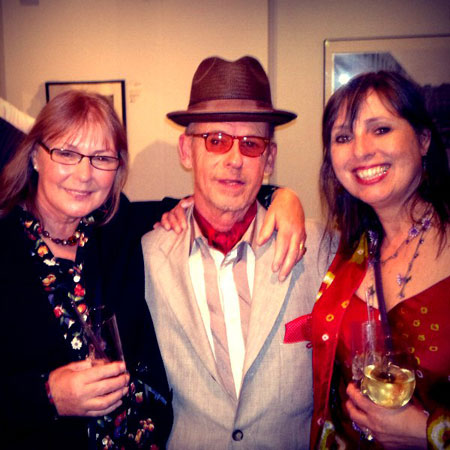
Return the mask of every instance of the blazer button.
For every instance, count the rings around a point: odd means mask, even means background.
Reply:
[[[243,439],[243,435],[244,436],[242,431],[238,429],[237,429],[233,431],[232,436],[233,440],[237,441],[241,441]]]

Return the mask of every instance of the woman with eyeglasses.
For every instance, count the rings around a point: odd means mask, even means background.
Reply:
[[[127,136],[111,104],[103,96],[79,91],[67,91],[57,96],[44,107],[31,130],[0,175],[0,306],[0,339],[3,344],[0,397],[1,411],[2,446],[9,449],[31,448],[70,449],[164,448],[172,423],[171,396],[153,327],[144,296],[144,280],[140,238],[168,210],[177,204],[174,200],[131,204],[122,193],[128,169]],[[116,314],[125,361],[98,364],[89,357],[89,338],[86,324],[91,310],[103,304]],[[278,211],[284,214],[284,227],[277,257],[284,271],[283,261],[296,259],[301,252],[297,243],[295,252],[287,249],[300,239],[302,218],[295,215],[286,221],[286,211],[299,211],[298,201],[289,192],[277,196]],[[180,228],[183,214],[173,212],[166,221],[166,228]],[[283,220],[279,215],[274,221],[282,228]]]
[[[0,296],[1,300],[0,333],[3,349],[1,378],[2,442],[9,448],[81,449],[86,448],[138,448],[142,445],[164,448],[172,423],[170,394],[162,361],[143,292],[140,236],[128,228],[129,203],[121,195],[128,168],[126,136],[120,121],[109,102],[99,95],[68,90],[45,105],[28,135],[0,177],[1,250],[0,257]],[[106,304],[116,315],[126,362],[96,363],[89,358],[89,343],[82,321],[86,321],[92,307]]]

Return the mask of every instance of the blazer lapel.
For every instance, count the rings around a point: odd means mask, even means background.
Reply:
[[[159,247],[163,254],[158,267],[159,274],[158,279],[163,280],[166,285],[160,292],[171,309],[178,322],[178,326],[181,327],[186,335],[186,339],[190,342],[199,358],[216,380],[219,376],[217,372],[214,356],[208,340],[196,299],[190,276],[188,260],[190,245],[190,233],[186,231],[175,246],[170,246],[170,251],[165,247],[164,243]],[[183,264],[179,263],[183,260]]]
[[[279,282],[278,277],[278,273],[273,273],[271,268],[275,250],[274,242],[275,238],[273,235],[267,243],[256,249],[255,253],[256,257],[255,264],[255,275],[252,300],[249,326],[243,375],[244,376],[255,360],[272,330],[276,320],[285,301],[286,294],[290,283],[291,273],[284,282]],[[257,225],[257,231],[258,233],[265,213],[258,208]]]

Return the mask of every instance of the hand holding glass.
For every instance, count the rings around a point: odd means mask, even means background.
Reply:
[[[94,365],[97,364],[124,360],[123,352],[115,314],[109,312],[103,307],[91,308],[89,316],[88,325],[90,332],[88,335],[89,343],[89,357]]]
[[[382,329],[376,321],[360,323],[361,329],[359,335],[360,343],[355,342],[355,347],[359,346],[360,350],[354,352],[352,368],[354,379],[360,382],[360,388],[363,394],[369,397],[374,403],[387,408],[399,408],[407,404],[413,395],[415,384],[415,379],[412,361],[406,350],[395,350],[387,353],[383,346]]]

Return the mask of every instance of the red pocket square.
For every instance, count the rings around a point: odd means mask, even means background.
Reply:
[[[284,343],[294,343],[304,341],[311,341],[312,337],[312,314],[308,314],[299,317],[285,324],[285,332]]]

